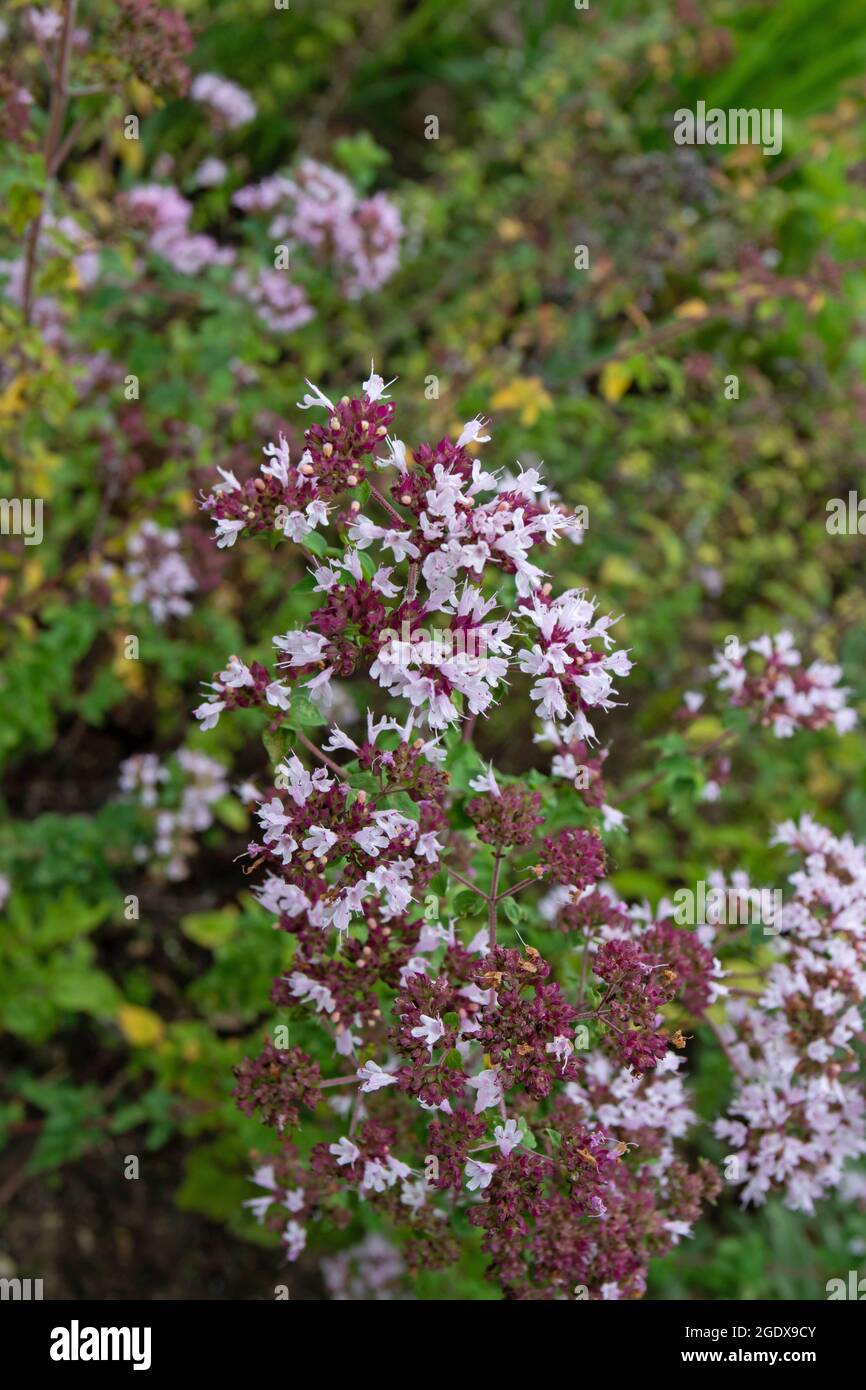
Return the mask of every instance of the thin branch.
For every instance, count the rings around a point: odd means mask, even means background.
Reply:
[[[73,124],[55,154],[48,169],[49,176],[56,177],[63,163],[75,145],[88,120],[88,116],[81,116]]]
[[[494,862],[488,904],[488,939],[489,951],[492,953],[496,945],[497,923],[497,895],[502,856],[502,852],[498,850]]]
[[[540,879],[538,875],[533,874],[521,880],[510,888],[502,892],[497,895],[497,901],[501,901],[518,893],[525,887],[538,883]]]
[[[374,485],[370,484],[370,494],[387,513],[392,520],[402,529],[406,529],[407,522],[394,507]]]
[[[718,1025],[706,1013],[702,1013],[699,1017],[701,1022],[705,1023],[711,1030],[720,1046],[732,1069],[741,1080],[746,1080],[742,1069],[733,1057]]]
[[[448,872],[466,887],[475,893],[485,901],[489,901],[489,895],[453,868],[449,867]]]
[[[44,158],[47,175],[53,178],[58,148],[68,103],[68,85],[69,67],[77,4],[77,0],[65,0],[62,32],[57,69],[52,85],[49,119],[44,148]],[[24,277],[22,292],[22,311],[25,324],[29,325],[32,318],[37,251],[45,207],[44,194],[42,205],[30,225],[26,240]]]
[[[578,1000],[578,1005],[582,1004],[585,996],[588,970],[588,955],[591,936],[588,932],[584,941],[582,956]]]
[[[308,751],[334,772],[339,779],[349,784],[349,780],[341,767],[336,762],[323,752],[309,739],[300,731],[296,731],[298,740]]]
[[[354,1098],[348,1133],[348,1137],[351,1139],[355,1132],[363,1110],[363,1092],[359,1089]]]
[[[417,593],[417,587],[419,572],[419,567],[417,562],[412,562],[409,567],[406,597],[409,603],[413,602]]]

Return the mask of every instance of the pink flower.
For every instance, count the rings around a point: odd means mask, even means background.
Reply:
[[[233,129],[251,121],[256,116],[256,106],[248,93],[234,83],[214,74],[199,74],[192,82],[189,94],[192,99],[208,107],[226,127]]]
[[[329,1152],[336,1157],[338,1165],[343,1166],[356,1163],[360,1156],[360,1150],[351,1140],[344,1136],[336,1143],[329,1145]]]
[[[522,1143],[523,1139],[522,1131],[514,1119],[507,1119],[504,1124],[495,1126],[494,1135],[498,1147],[503,1156],[507,1158],[518,1145]]]
[[[443,1023],[440,1019],[430,1017],[422,1013],[420,1017],[420,1026],[411,1029],[411,1037],[422,1039],[432,1055],[434,1047],[443,1036],[445,1031]]]
[[[489,1187],[496,1169],[495,1164],[470,1159],[465,1165],[466,1185],[469,1191],[482,1191]]]
[[[395,1084],[397,1077],[383,1070],[379,1065],[372,1061],[368,1061],[355,1074],[364,1082],[360,1088],[362,1092],[374,1092],[388,1085]]]
[[[772,727],[777,738],[789,738],[799,729],[822,729],[832,725],[839,734],[849,732],[857,723],[856,713],[846,704],[849,688],[838,685],[842,675],[841,667],[815,661],[806,668],[789,632],[782,631],[773,637],[765,635],[743,646],[736,638],[728,643],[724,651],[717,653],[709,672],[716,676],[719,690],[729,692],[732,706],[753,709],[762,725]]]
[[[32,7],[27,10],[28,22],[33,33],[36,37],[44,42],[50,42],[59,35],[63,27],[63,16],[55,11],[41,10]]]
[[[502,1092],[498,1077],[498,1067],[486,1069],[467,1080],[467,1085],[476,1091],[474,1110],[476,1115],[488,1108],[498,1105],[502,1097]]]

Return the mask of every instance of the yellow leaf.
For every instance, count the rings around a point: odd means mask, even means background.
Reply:
[[[705,302],[698,298],[692,298],[681,303],[675,310],[675,317],[682,319],[689,319],[694,320],[703,318],[707,316],[709,312],[708,308]]]
[[[601,580],[604,585],[627,587],[634,587],[644,582],[640,572],[632,563],[623,556],[611,553],[604,558],[601,569]]]
[[[811,797],[816,800],[824,803],[835,800],[840,794],[842,790],[842,780],[832,769],[826,766],[820,757],[813,754],[808,758],[808,774],[806,782],[807,789]]]
[[[132,77],[129,81],[129,89],[132,99],[132,109],[147,114],[151,112],[158,103],[157,95],[154,89],[138,78]]]
[[[509,217],[502,218],[497,226],[497,232],[501,239],[507,242],[512,242],[520,239],[525,233],[525,229],[524,224],[517,219]]]
[[[618,474],[626,478],[638,480],[647,478],[652,473],[653,461],[652,455],[647,450],[639,449],[630,452],[622,456],[617,465]]]
[[[604,400],[615,405],[627,391],[632,382],[633,376],[631,369],[624,362],[611,361],[604,366],[600,378],[600,391]]]
[[[117,677],[127,690],[133,694],[143,696],[146,691],[146,678],[140,661],[127,658],[126,653],[127,634],[114,632],[111,639],[114,650],[114,654],[111,666],[112,673]]]
[[[542,412],[553,409],[553,402],[540,378],[516,378],[495,392],[491,400],[491,410],[519,410],[521,423],[528,426],[534,425]]]
[[[28,374],[22,374],[11,381],[0,396],[0,418],[10,418],[22,412],[26,405],[25,394],[29,379]]]
[[[12,620],[13,625],[16,631],[28,640],[32,640],[35,638],[37,631],[36,625],[31,617],[25,614],[16,614]]]
[[[110,143],[113,147],[113,152],[118,156],[125,167],[133,173],[139,173],[144,166],[145,154],[142,140],[124,138],[122,130],[117,129],[110,139]]]
[[[136,1005],[125,1003],[118,1009],[116,1021],[125,1039],[134,1047],[154,1046],[161,1041],[164,1035],[164,1024],[162,1019],[152,1011]]]
[[[705,542],[696,547],[695,557],[702,566],[715,566],[722,562],[722,556],[719,549],[716,545]]]
[[[187,491],[182,491],[173,495],[173,500],[178,511],[185,516],[195,516],[198,510],[198,507],[191,493]]]
[[[34,494],[46,500],[51,498],[54,491],[53,478],[61,464],[60,456],[49,452],[38,445],[29,456],[27,460],[27,476],[32,480],[30,485]]]
[[[23,567],[23,587],[25,592],[29,593],[38,588],[44,577],[45,573],[44,567],[41,562],[37,560],[33,560],[25,563]]]
[[[691,722],[686,729],[686,736],[693,744],[702,745],[718,739],[723,731],[720,721],[713,716],[708,715],[699,717]]]

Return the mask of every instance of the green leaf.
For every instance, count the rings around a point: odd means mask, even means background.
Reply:
[[[213,809],[216,819],[230,829],[240,832],[244,831],[249,823],[249,814],[239,800],[232,796],[224,796],[214,803]]]
[[[514,896],[503,899],[501,904],[509,921],[516,925],[527,920],[529,915],[526,909],[519,904]]]
[[[369,551],[361,551],[357,552],[364,578],[369,582],[373,579],[377,569],[377,564]]]
[[[537,1141],[534,1135],[529,1129],[524,1116],[520,1116],[517,1121],[521,1136],[521,1143],[526,1147],[532,1150],[537,1149]]]
[[[84,967],[65,970],[52,982],[51,995],[53,1002],[62,1008],[77,1011],[99,1017],[111,1017],[123,997],[110,977],[101,971]]]
[[[456,895],[453,905],[453,910],[458,917],[465,918],[480,914],[482,901],[478,895],[468,890],[464,890]]]
[[[20,1089],[23,1096],[45,1114],[38,1141],[27,1165],[28,1171],[34,1173],[49,1171],[77,1158],[99,1141],[101,1134],[97,1126],[100,1110],[99,1094],[94,1087],[77,1088],[66,1082],[48,1083],[29,1078],[21,1083]]]
[[[180,927],[184,934],[197,944],[210,949],[214,949],[231,939],[236,929],[240,910],[232,904],[223,908],[186,915],[180,919]]]
[[[401,814],[415,821],[420,820],[420,810],[418,805],[405,790],[388,794],[386,798],[389,808],[396,810]]]
[[[282,762],[293,749],[293,741],[291,737],[291,730],[283,723],[278,729],[265,731],[262,738],[272,764],[275,767]]]
[[[39,212],[42,205],[42,196],[38,189],[22,183],[17,183],[8,190],[8,221],[14,233],[18,236]]]
[[[284,718],[284,725],[291,729],[300,729],[323,725],[327,720],[313,700],[301,688],[292,692],[290,708]]]
[[[311,552],[318,557],[324,558],[328,550],[328,543],[326,537],[319,532],[313,531],[303,538],[303,547]]]
[[[448,769],[451,775],[451,784],[454,789],[460,791],[467,791],[469,781],[479,775],[483,770],[482,762],[477,752],[469,744],[459,743],[453,750],[449,750]]]

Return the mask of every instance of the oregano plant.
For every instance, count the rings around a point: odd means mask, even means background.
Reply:
[[[714,898],[700,918],[684,918],[672,902],[627,907],[607,883],[611,847],[627,819],[606,797],[598,726],[633,666],[610,617],[585,590],[555,591],[544,568],[552,547],[580,543],[583,518],[561,505],[536,468],[491,469],[478,452],[490,440],[485,419],[470,420],[457,438],[409,447],[397,434],[389,387],[373,368],[359,395],[333,401],[311,383],[300,408],[323,410],[294,460],[283,437],[266,448],[260,472],[243,482],[227,469],[205,503],[221,548],[255,536],[288,540],[305,551],[312,580],[309,617],[300,629],[274,635],[273,667],[231,655],[196,714],[205,729],[236,708],[259,710],[275,784],[258,802],[258,830],[244,865],[259,900],[295,943],[290,969],[273,982],[271,1000],[291,1021],[237,1068],[236,1103],[275,1131],[276,1149],[252,1174],[260,1192],[247,1205],[284,1243],[289,1260],[365,1212],[399,1247],[408,1270],[444,1268],[480,1244],[488,1277],[509,1299],[628,1299],[644,1294],[649,1262],[685,1238],[726,1179],[753,1202],[779,1190],[793,1208],[808,1211],[866,1145],[856,1050],[865,985],[866,862],[863,850],[806,820],[782,828],[778,839],[806,856],[807,872],[792,875],[793,896],[757,922],[767,946],[753,975],[759,987],[743,991],[721,961],[731,920],[755,925],[749,881],[713,882]],[[715,1163],[683,1147],[698,1120],[682,1075],[691,1037],[688,1019],[728,1058],[735,1098],[715,1130],[734,1150]],[[838,668],[820,667],[796,686],[730,676],[739,718],[750,701],[763,724],[769,698],[790,702],[785,730],[828,722],[810,714],[813,688],[848,728]],[[484,719],[505,702],[512,704],[514,735],[549,749],[550,769],[513,777],[480,758]],[[354,721],[338,715],[346,680],[363,689],[366,709]],[[289,1042],[295,1020],[315,1021],[320,1039],[308,1049]],[[307,1142],[313,1118],[331,1137]]]

